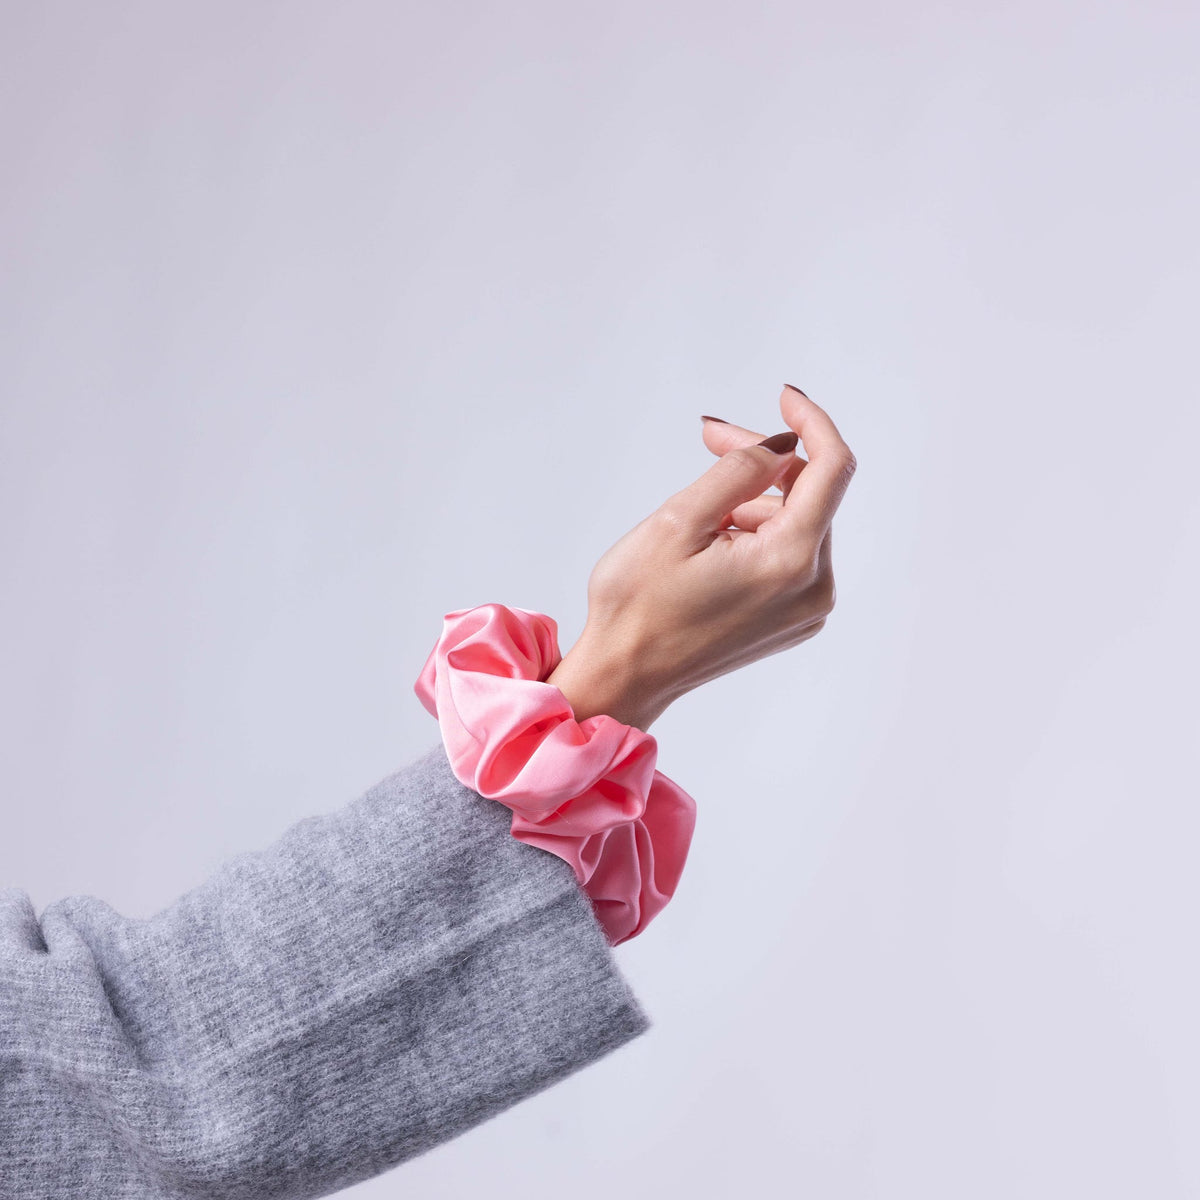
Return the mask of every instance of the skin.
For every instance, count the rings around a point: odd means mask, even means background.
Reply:
[[[808,640],[822,629],[836,599],[831,558],[831,522],[856,469],[856,459],[825,410],[789,384],[778,398],[784,423],[795,435],[807,458],[757,445],[765,435],[738,425],[703,419],[703,442],[718,460],[617,541],[597,562],[588,580],[588,614],[583,633],[546,680],[562,689],[578,721],[603,712],[644,731],[680,696],[719,676]]]

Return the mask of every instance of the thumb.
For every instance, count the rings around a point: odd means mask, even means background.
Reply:
[[[766,438],[758,443],[734,448],[726,452],[692,483],[668,498],[661,507],[670,510],[690,532],[700,537],[720,528],[737,505],[757,497],[769,488],[794,460],[793,452],[798,442],[798,434],[792,430]]]

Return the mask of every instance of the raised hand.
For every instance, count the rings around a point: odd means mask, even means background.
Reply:
[[[705,445],[719,457],[701,476],[673,495],[611,547],[595,565],[588,581],[588,615],[583,634],[547,679],[562,689],[579,720],[603,712],[644,731],[676,698],[718,676],[807,640],[822,628],[836,600],[831,558],[831,522],[856,468],[856,459],[826,412],[796,388],[785,385],[778,401],[787,432],[764,439],[759,432],[715,419],[703,420]],[[808,458],[792,453],[799,442]]]

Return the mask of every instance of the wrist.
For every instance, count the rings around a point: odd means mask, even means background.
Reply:
[[[640,676],[636,666],[639,657],[634,653],[601,648],[582,635],[546,679],[561,690],[571,707],[576,721],[582,721],[591,716],[605,714],[622,723],[644,731],[661,715],[675,698]]]

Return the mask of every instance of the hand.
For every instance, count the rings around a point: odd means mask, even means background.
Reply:
[[[579,640],[547,678],[565,693],[578,721],[602,712],[644,731],[678,697],[716,677],[809,639],[823,627],[836,599],[831,559],[831,522],[856,468],[856,459],[823,409],[790,384],[780,394],[780,410],[790,433],[775,436],[786,443],[782,454],[760,444],[761,434],[726,422],[704,420],[704,444],[720,457],[709,469],[618,540],[598,561],[588,580],[588,618]],[[808,461],[791,452],[800,440]]]

